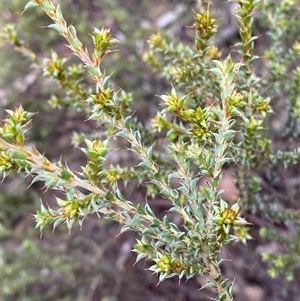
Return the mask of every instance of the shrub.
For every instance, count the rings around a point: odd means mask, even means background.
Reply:
[[[209,280],[203,287],[215,288],[217,300],[233,300],[233,282],[223,278],[220,268],[224,259],[219,255],[227,244],[239,241],[245,243],[250,237],[248,230],[251,224],[242,217],[245,212],[258,213],[273,222],[282,222],[289,226],[289,237],[266,228],[261,229],[261,237],[284,243],[288,251],[282,254],[264,253],[263,258],[270,263],[270,274],[274,277],[283,272],[289,281],[293,280],[294,270],[299,267],[300,241],[299,183],[285,185],[283,194],[269,193],[281,180],[284,167],[291,175],[294,169],[296,181],[299,174],[300,151],[299,144],[299,118],[300,70],[296,63],[300,53],[299,41],[290,42],[289,37],[300,32],[297,23],[299,8],[294,1],[283,1],[277,6],[270,1],[236,1],[236,15],[240,40],[234,46],[236,51],[224,58],[213,39],[218,30],[211,6],[194,11],[194,23],[190,29],[194,34],[194,45],[179,42],[161,33],[150,35],[148,49],[143,59],[171,84],[170,91],[160,96],[163,107],[152,119],[143,122],[136,117],[132,109],[133,95],[113,85],[113,74],[108,75],[102,67],[104,58],[115,50],[119,43],[106,28],[95,28],[91,34],[94,49],[88,50],[78,37],[76,27],[66,22],[60,6],[51,0],[30,0],[24,10],[35,7],[40,9],[54,22],[48,26],[64,38],[72,53],[81,61],[71,65],[68,60],[52,51],[49,57],[41,60],[21,41],[11,25],[4,27],[4,36],[24,55],[61,87],[64,97],[51,97],[51,104],[57,108],[70,107],[85,113],[88,119],[96,122],[99,127],[94,133],[74,133],[72,143],[86,155],[86,164],[78,171],[71,169],[64,160],[51,161],[28,142],[27,132],[34,113],[24,110],[22,106],[9,110],[1,128],[1,171],[4,178],[12,171],[31,177],[33,184],[42,180],[46,189],[57,190],[56,206],[42,204],[35,216],[36,227],[42,231],[51,224],[54,229],[65,223],[70,232],[77,222],[81,227],[87,216],[95,213],[101,218],[117,221],[123,225],[121,232],[136,231],[139,236],[133,248],[137,255],[137,261],[145,258],[153,263],[149,270],[159,275],[159,282],[174,276],[187,280],[196,275],[206,275]],[[255,22],[255,14],[263,17],[269,30],[270,46],[264,56],[266,74],[257,70],[256,63],[261,59],[253,53],[257,37],[252,32]],[[148,203],[133,201],[129,191],[141,186],[146,188],[145,198],[162,197],[170,202],[168,212],[160,218]],[[240,200],[224,200],[220,183],[226,167],[233,168]],[[283,102],[287,110],[278,135],[272,124],[272,115]],[[123,166],[113,164],[112,156],[126,153],[130,152],[130,162]],[[176,222],[175,216],[180,217],[180,222]]]

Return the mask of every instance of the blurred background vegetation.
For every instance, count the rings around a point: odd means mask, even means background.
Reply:
[[[40,196],[47,202],[52,202],[53,196],[51,192],[43,192],[41,183],[36,183],[26,190],[31,179],[22,179],[12,174],[1,185],[0,229],[1,233],[0,261],[2,282],[0,295],[4,300],[41,301],[61,300],[96,301],[165,301],[169,300],[184,301],[200,301],[212,296],[210,290],[196,291],[206,281],[200,277],[178,285],[177,279],[170,279],[157,286],[157,278],[147,270],[147,264],[139,263],[133,266],[135,259],[130,247],[134,242],[134,234],[127,233],[119,236],[120,224],[100,219],[96,216],[85,221],[82,229],[75,228],[70,235],[63,226],[52,233],[50,229],[46,230],[41,238],[35,227],[31,214],[39,207]],[[87,33],[92,32],[93,28],[110,27],[114,37],[120,40],[119,51],[111,53],[104,62],[108,74],[113,73],[114,84],[129,92],[133,92],[134,108],[141,122],[147,123],[149,117],[157,113],[158,95],[170,90],[170,84],[143,63],[143,55],[147,47],[147,40],[152,33],[165,30],[170,38],[193,44],[192,31],[187,27],[194,23],[191,8],[196,9],[196,1],[154,0],[65,0],[61,2],[66,21],[77,26],[79,38],[86,44],[91,46],[91,38]],[[30,142],[51,159],[58,160],[61,154],[71,167],[78,170],[83,158],[82,153],[69,145],[74,131],[88,132],[96,130],[92,122],[82,122],[86,117],[83,112],[66,107],[54,112],[50,101],[53,90],[58,97],[61,93],[56,85],[42,76],[41,72],[2,38],[1,76],[2,114],[4,108],[13,108],[21,103],[27,111],[38,112],[33,121]],[[257,235],[262,222],[252,228],[252,235],[255,239],[246,246],[240,245],[229,246],[225,253],[226,257],[235,260],[223,266],[225,275],[232,278],[237,276],[237,301],[284,301],[298,301],[297,284],[288,286],[283,276],[271,279],[260,256],[262,249],[283,248],[280,244],[267,244]],[[52,30],[43,28],[51,22],[40,12],[27,11],[21,16],[26,0],[3,0],[1,15],[4,25],[13,23],[21,39],[42,59],[50,55],[50,49],[54,49],[59,54],[68,55],[69,51],[64,45],[63,39]],[[212,5],[221,29],[215,38],[225,57],[231,50],[230,46],[238,41],[238,33],[232,13],[232,4],[214,0]],[[269,28],[258,15],[254,27],[255,35],[263,35]],[[257,42],[256,53],[261,56],[269,46],[271,40],[265,36]],[[158,212],[167,209],[162,201],[154,204]],[[259,65],[256,70],[261,74],[265,73],[264,65]],[[132,198],[138,200],[140,196],[137,190]],[[273,127],[279,122],[276,118]]]

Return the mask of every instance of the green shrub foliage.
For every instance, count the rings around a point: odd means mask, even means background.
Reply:
[[[159,282],[174,276],[187,279],[199,274],[209,278],[205,286],[214,288],[217,294],[216,300],[233,300],[232,281],[223,278],[220,267],[223,260],[219,255],[227,244],[238,241],[245,243],[250,237],[248,231],[251,226],[243,217],[243,212],[259,212],[272,221],[288,222],[294,230],[289,238],[265,228],[260,233],[266,239],[284,242],[288,251],[283,254],[265,253],[263,259],[269,262],[272,277],[284,272],[288,280],[293,281],[293,270],[299,266],[300,227],[299,186],[288,192],[291,208],[279,206],[285,200],[272,196],[264,187],[265,182],[280,181],[282,169],[299,169],[300,70],[299,66],[300,42],[289,37],[299,37],[299,5],[294,0],[276,1],[236,0],[235,16],[240,39],[234,46],[232,54],[225,57],[214,41],[220,21],[213,17],[213,7],[206,3],[193,11],[194,23],[189,28],[195,44],[183,43],[161,32],[151,35],[148,41],[150,47],[144,54],[144,61],[170,83],[170,90],[160,95],[161,109],[148,122],[140,122],[132,108],[133,95],[113,85],[114,74],[107,74],[102,67],[107,55],[116,52],[119,42],[107,28],[94,28],[90,35],[94,48],[87,48],[77,35],[76,21],[66,22],[60,5],[51,0],[32,0],[27,3],[22,19],[27,17],[30,8],[39,8],[52,22],[48,27],[64,38],[66,45],[77,58],[77,64],[69,64],[69,57],[62,57],[52,50],[46,58],[37,57],[18,36],[13,25],[3,27],[3,35],[20,52],[48,77],[60,86],[65,96],[53,95],[50,102],[54,109],[68,107],[84,112],[89,120],[96,121],[99,127],[95,133],[74,133],[72,143],[86,155],[86,163],[79,172],[71,169],[63,159],[56,162],[50,160],[30,143],[30,123],[35,113],[27,112],[22,106],[7,110],[1,128],[1,171],[4,178],[12,171],[31,177],[32,183],[42,181],[46,189],[61,191],[56,198],[57,206],[43,204],[34,216],[37,228],[41,230],[50,225],[55,228],[64,223],[70,231],[76,224],[83,225],[86,217],[95,213],[102,219],[115,220],[123,225],[121,232],[134,231],[139,235],[133,248],[138,260],[145,259],[153,263],[149,270],[159,275]],[[159,218],[148,203],[133,201],[126,188],[131,185],[147,187],[145,198],[159,196],[169,201],[169,210]],[[233,166],[240,197],[239,201],[225,201],[219,188],[224,167]],[[253,54],[255,42],[261,37],[254,36],[255,19],[261,17],[269,32],[270,45],[262,58]],[[279,134],[274,132],[271,123],[279,101],[284,102],[287,109]],[[132,157],[127,166],[114,165],[108,158],[112,152],[119,154],[126,152]],[[173,221],[174,214],[181,218],[179,224]],[[258,70],[263,61],[266,74]],[[285,144],[279,145],[273,141],[280,138]]]

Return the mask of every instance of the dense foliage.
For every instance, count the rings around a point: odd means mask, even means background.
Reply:
[[[92,46],[87,47],[77,34],[76,19],[66,22],[60,5],[51,0],[30,0],[26,6],[23,18],[30,14],[28,8],[37,8],[51,19],[49,27],[60,35],[77,61],[52,50],[43,58],[36,55],[17,34],[13,25],[4,26],[3,36],[39,70],[60,88],[59,92],[52,95],[49,104],[55,109],[80,112],[82,119],[92,121],[95,131],[73,133],[72,142],[85,156],[85,164],[78,169],[69,167],[71,162],[50,159],[34,145],[30,138],[30,122],[36,115],[24,109],[22,105],[7,110],[1,128],[1,172],[6,179],[13,171],[30,178],[32,184],[43,182],[45,190],[56,190],[56,204],[41,203],[40,208],[34,216],[37,228],[42,231],[51,224],[54,229],[64,223],[70,232],[77,223],[83,227],[88,216],[96,213],[100,218],[116,221],[122,225],[121,232],[134,231],[139,235],[133,248],[137,255],[136,260],[147,259],[153,264],[148,269],[159,275],[159,282],[175,276],[185,280],[202,274],[209,280],[202,286],[215,289],[215,300],[234,300],[233,279],[224,279],[221,268],[224,259],[220,254],[226,245],[239,241],[246,244],[253,221],[248,221],[243,215],[260,214],[273,223],[283,223],[287,228],[285,233],[266,227],[261,229],[262,238],[283,243],[286,249],[283,253],[265,252],[262,257],[269,263],[272,278],[282,273],[292,283],[300,261],[300,213],[299,209],[300,117],[300,70],[299,66],[300,42],[289,37],[299,36],[298,22],[300,9],[295,1],[280,1],[277,6],[271,1],[235,1],[235,17],[240,38],[229,55],[224,56],[214,39],[218,32],[218,21],[214,15],[213,6],[198,4],[192,12],[194,20],[189,29],[193,37],[193,43],[180,42],[166,32],[153,33],[148,40],[149,48],[143,55],[144,61],[169,83],[169,91],[160,95],[161,105],[153,117],[143,121],[135,112],[134,94],[125,91],[115,84],[113,71],[109,75],[104,67],[107,55],[114,55],[120,43],[107,28],[94,28],[91,34]],[[260,38],[253,34],[256,13],[263,18],[270,38],[270,45],[264,54],[264,60],[254,53],[255,42]],[[224,172],[228,168],[232,169],[239,192],[239,200],[225,200],[220,185]],[[158,197],[168,200],[168,211],[158,216],[146,200]],[[282,180],[284,168],[295,181],[283,187],[281,194],[270,193]],[[283,106],[285,110],[282,123],[276,132],[272,122],[274,114]],[[114,163],[114,158],[125,154],[129,158],[125,164]],[[31,252],[36,247],[33,242],[25,241],[23,246]],[[142,186],[144,195],[137,200],[132,194]],[[71,265],[62,274],[70,275],[77,268]],[[14,289],[8,285],[4,293],[9,297]],[[48,259],[48,264],[60,266],[58,261]],[[111,59],[108,68],[113,70],[114,63]],[[264,70],[258,69],[263,60]]]

